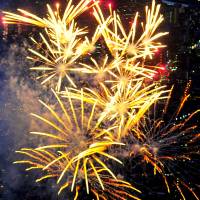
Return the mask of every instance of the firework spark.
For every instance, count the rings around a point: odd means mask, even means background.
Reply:
[[[126,32],[119,15],[114,11],[110,8],[110,15],[106,20],[98,4],[94,8],[94,15],[99,24],[104,28],[102,34],[109,49],[112,54],[115,58],[120,57],[127,56],[130,60],[134,61],[139,58],[145,59],[149,56],[151,59],[157,49],[165,47],[165,45],[155,41],[165,35],[169,33],[165,32],[156,33],[158,28],[163,21],[163,15],[159,14],[160,10],[160,5],[156,5],[154,0],[152,2],[151,10],[147,5],[146,10],[146,24],[142,23],[143,33],[137,40],[136,37],[137,23],[139,14],[137,12],[136,14],[130,30],[128,34]]]
[[[120,64],[121,62],[119,59],[115,59],[111,62],[109,64],[109,58],[107,54],[103,60],[102,64],[98,64],[96,60],[93,58],[90,59],[93,64],[93,65],[82,63],[79,64],[83,67],[80,68],[72,69],[74,71],[81,71],[83,73],[90,74],[94,75],[94,81],[98,83],[101,82],[105,82],[106,79],[107,81],[107,76],[114,76],[113,73],[113,69],[117,68]]]
[[[169,91],[167,90],[161,90],[166,87],[160,86],[162,87],[157,87],[153,84],[147,87],[143,87],[143,81],[138,81],[135,85],[131,82],[123,88],[123,85],[119,85],[113,90],[107,87],[102,83],[100,83],[101,89],[100,91],[90,90],[92,89],[87,88],[88,92],[84,92],[84,97],[85,95],[84,101],[91,103],[96,103],[98,107],[102,110],[102,112],[98,120],[98,125],[107,120],[110,122],[114,121],[113,126],[117,126],[119,127],[117,135],[118,140],[126,134],[131,129],[130,127],[134,126],[140,119],[143,115],[151,106],[155,102],[159,99],[166,98],[166,96],[161,96]],[[78,90],[72,89],[70,93],[71,93],[72,98],[79,99],[81,98],[81,92]],[[66,96],[65,92],[62,92],[62,96],[65,97]],[[68,89],[67,92],[68,94]]]
[[[91,187],[91,191],[96,198],[98,200],[109,200],[109,199],[113,200],[117,199],[121,200],[125,200],[128,199],[126,198],[139,200],[139,198],[134,195],[131,194],[134,192],[141,193],[141,191],[132,186],[130,183],[118,179],[114,179],[108,175],[105,174],[103,170],[99,170],[99,172],[105,186],[105,188],[103,191],[102,189],[98,182],[98,181],[94,175],[93,174],[93,178],[91,175],[91,181],[90,183]]]
[[[20,9],[17,10],[21,13],[17,14],[9,12],[4,12],[5,16],[4,18],[4,22],[10,24],[27,24],[37,26],[44,28],[52,29],[55,33],[60,31],[60,28],[64,27],[69,24],[75,19],[90,8],[96,4],[95,2],[91,4],[92,0],[82,0],[78,3],[80,4],[74,5],[72,4],[73,0],[69,0],[63,15],[61,18],[60,13],[60,5],[56,3],[56,10],[54,11],[51,7],[51,6],[47,4],[48,14],[47,13],[47,18],[41,18],[27,11]]]
[[[59,116],[53,108],[41,101],[40,102],[48,109],[55,121],[50,120],[42,116],[35,114],[31,114],[37,119],[49,126],[51,131],[37,132],[30,132],[32,134],[47,138],[49,143],[46,145],[42,145],[36,148],[37,149],[24,148],[17,152],[21,154],[24,154],[30,158],[26,160],[17,161],[14,163],[23,163],[31,165],[26,170],[39,169],[47,173],[36,181],[40,181],[48,178],[57,177],[57,184],[61,183],[61,190],[71,184],[71,191],[74,191],[75,186],[81,179],[85,180],[87,191],[89,194],[88,178],[89,180],[88,170],[93,171],[103,190],[104,190],[104,185],[98,173],[98,169],[101,168],[106,171],[115,179],[116,178],[112,171],[106,166],[105,159],[110,159],[122,164],[121,161],[106,152],[108,148],[114,145],[124,145],[121,143],[115,142],[107,136],[109,131],[108,130],[93,128],[92,125],[94,123],[95,103],[92,107],[89,116],[87,116],[83,100],[83,98],[80,103],[81,110],[78,116],[77,114],[69,92],[68,95],[68,100],[70,108],[70,114],[56,93],[54,91],[54,94],[63,113],[64,113],[64,117]],[[106,132],[106,136],[102,138],[98,138],[96,134],[105,135]],[[67,182],[62,182],[67,179]]]
[[[191,162],[195,156],[199,156],[199,144],[198,146],[199,136],[196,124],[192,126],[189,122],[200,110],[196,110],[184,119],[179,121],[177,120],[181,109],[183,108],[183,105],[186,101],[184,96],[177,110],[171,119],[166,121],[164,117],[159,118],[152,120],[148,117],[144,118],[140,121],[139,125],[132,129],[132,134],[129,139],[130,147],[129,156],[135,157],[137,156],[141,156],[144,162],[153,166],[154,175],[159,174],[161,175],[163,179],[168,192],[170,193],[173,185],[181,195],[182,199],[186,199],[185,194],[184,196],[183,188],[189,190],[197,200],[199,199],[197,195],[193,190],[189,183],[187,183],[187,178],[188,174],[183,172],[179,173],[179,172],[183,167],[186,162]],[[177,172],[177,168],[180,170]],[[172,185],[170,184],[172,181]],[[139,139],[138,134],[140,137]]]
[[[34,55],[27,57],[36,62],[40,61],[41,65],[32,68],[30,69],[45,73],[37,77],[42,80],[42,84],[49,82],[53,79],[57,79],[57,83],[55,88],[58,92],[60,90],[64,78],[66,78],[73,87],[77,87],[75,83],[70,76],[69,72],[72,68],[76,67],[78,62],[80,58],[95,50],[95,44],[100,36],[102,31],[98,25],[91,41],[86,35],[87,32],[86,27],[82,28],[79,28],[74,20],[81,14],[87,10],[92,7],[97,3],[92,3],[90,6],[91,0],[86,1],[82,0],[77,6],[72,5],[72,1],[70,0],[67,5],[64,13],[61,18],[59,8],[58,6],[55,13],[52,8],[48,5],[48,18],[41,19],[37,16],[27,12],[23,10],[19,10],[22,15],[25,14],[25,16],[15,14],[7,12],[5,12],[5,23],[26,23],[37,26],[42,27],[45,31],[45,35],[40,33],[40,35],[42,42],[38,42],[32,38],[32,41],[38,46],[43,46],[37,51],[34,49],[28,49]]]

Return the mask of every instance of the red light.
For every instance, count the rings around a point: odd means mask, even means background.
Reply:
[[[163,63],[158,63],[157,65],[159,68],[159,70],[164,71],[166,70],[166,67],[167,65]]]

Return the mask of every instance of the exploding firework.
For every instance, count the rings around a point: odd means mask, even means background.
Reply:
[[[144,114],[151,106],[156,101],[163,98],[167,98],[166,95],[162,96],[163,93],[167,93],[169,90],[162,90],[164,86],[157,87],[153,84],[147,87],[143,87],[143,81],[139,81],[134,84],[131,82],[126,86],[119,84],[114,90],[110,89],[103,84],[104,83],[100,84],[101,87],[99,91],[95,91],[87,88],[87,92],[84,93],[85,95],[84,101],[91,103],[96,103],[97,105],[102,111],[97,124],[98,125],[105,122],[107,120],[109,121],[109,125],[116,126],[118,127],[117,136],[116,135],[113,137],[118,139],[118,140],[127,134],[128,130],[130,130],[134,125],[138,123],[140,119]],[[71,96],[76,99],[81,99],[82,97],[81,92],[78,90],[72,89]],[[65,92],[62,92],[62,96],[65,97]]]
[[[157,32],[158,28],[163,21],[163,16],[159,13],[160,9],[160,5],[156,5],[153,0],[151,10],[146,6],[146,23],[141,23],[142,27],[143,34],[138,38],[137,37],[138,34],[136,32],[138,28],[138,18],[139,14],[137,13],[132,24],[131,28],[127,34],[126,30],[123,26],[120,16],[116,12],[112,10],[111,5],[109,5],[110,15],[106,18],[103,14],[98,4],[93,7],[94,11],[94,15],[102,30],[102,35],[109,50],[114,59],[120,59],[121,62],[116,71],[113,72],[115,81],[111,80],[110,82],[115,83],[117,78],[117,81],[124,82],[134,79],[138,79],[146,77],[152,79],[153,75],[156,73],[156,69],[160,67],[156,66],[148,66],[146,63],[149,57],[151,60],[156,51],[160,48],[166,47],[156,40],[168,34],[167,32]]]
[[[94,120],[95,104],[92,106],[90,114],[87,116],[86,110],[90,108],[85,109],[83,99],[80,103],[81,109],[79,115],[76,112],[69,92],[68,95],[68,100],[70,108],[70,112],[67,110],[62,102],[54,91],[54,94],[62,111],[65,116],[60,116],[53,108],[41,101],[40,101],[50,112],[54,121],[42,116],[35,114],[31,114],[36,118],[50,127],[50,131],[38,132],[31,132],[31,134],[37,135],[48,138],[48,145],[42,145],[34,149],[28,148],[23,148],[17,153],[24,154],[29,157],[28,159],[14,162],[17,163],[23,163],[31,165],[27,170],[40,169],[47,174],[37,180],[40,181],[49,178],[58,177],[57,183],[61,183],[61,191],[71,184],[71,191],[73,191],[76,184],[78,184],[82,179],[85,180],[87,191],[89,194],[88,178],[89,180],[89,172],[93,171],[103,190],[104,188],[103,183],[98,173],[99,168],[106,171],[115,179],[117,178],[110,169],[106,165],[105,161],[103,160],[110,159],[122,164],[121,161],[110,155],[106,151],[111,145],[122,145],[124,144],[115,142],[107,136],[110,130],[99,129],[92,127]],[[97,134],[103,136],[106,132],[106,136],[102,138],[98,138]],[[61,182],[65,181],[65,183]]]
[[[145,59],[149,56],[151,59],[157,49],[165,47],[165,46],[158,42],[156,40],[165,35],[169,33],[165,32],[155,33],[161,23],[164,21],[163,16],[159,13],[160,9],[160,5],[156,5],[154,0],[153,0],[151,9],[149,9],[147,5],[146,10],[146,23],[141,23],[143,30],[143,34],[136,40],[136,34],[138,17],[138,13],[136,14],[130,30],[128,34],[126,32],[119,15],[110,7],[110,15],[106,20],[98,4],[94,8],[94,15],[99,24],[103,27],[102,34],[110,51],[114,57],[122,57],[127,56],[130,60],[134,61],[139,58]]]
[[[174,120],[179,115],[189,95],[184,96],[177,111],[171,120],[165,122],[165,118],[152,119],[148,113],[152,113],[152,106],[162,99],[166,99],[171,91],[156,83],[149,83],[156,71],[157,67],[149,64],[155,53],[160,48],[166,47],[156,40],[166,35],[166,32],[157,32],[158,28],[163,21],[163,17],[160,13],[160,5],[156,5],[155,0],[153,0],[151,8],[146,7],[146,21],[141,23],[142,31],[141,35],[137,32],[139,17],[139,13],[135,15],[132,25],[128,33],[122,23],[120,16],[109,6],[110,15],[105,18],[98,1],[82,0],[77,5],[73,5],[71,0],[69,0],[63,13],[58,3],[55,10],[47,4],[48,13],[46,18],[41,18],[24,10],[19,9],[20,14],[5,12],[4,22],[10,24],[25,24],[32,25],[42,28],[39,39],[31,38],[36,47],[29,50],[31,54],[28,58],[36,63],[31,69],[38,72],[37,79],[41,79],[43,84],[53,85],[53,93],[57,101],[52,107],[40,100],[40,102],[47,110],[49,114],[43,115],[31,114],[39,124],[38,129],[30,133],[40,138],[40,144],[35,148],[23,148],[16,152],[24,156],[24,159],[14,162],[20,164],[26,164],[28,170],[37,169],[43,175],[35,181],[39,182],[51,178],[55,178],[59,187],[58,195],[65,190],[73,192],[75,200],[80,197],[81,189],[98,200],[119,199],[123,200],[130,199],[139,199],[137,196],[140,191],[124,180],[120,180],[115,174],[116,164],[123,164],[119,156],[124,155],[130,160],[140,157],[142,161],[137,163],[149,164],[152,168],[155,175],[160,174],[169,193],[173,184],[184,199],[185,197],[182,187],[187,188],[197,200],[197,195],[192,189],[182,174],[176,171],[178,164],[184,161],[191,162],[193,157],[199,154],[198,144],[199,134],[195,132],[197,127],[189,124],[190,119],[200,111],[197,110],[181,122]],[[88,27],[81,27],[76,20],[81,14],[93,8],[93,13],[98,24],[90,39]],[[96,45],[101,36],[104,40],[104,47],[107,47],[106,54],[98,58],[94,58],[92,53],[96,50]],[[81,73],[88,77],[92,76],[94,85],[87,80],[87,88],[83,88],[85,83],[76,79],[75,75]],[[164,110],[166,112],[170,97]],[[69,82],[72,88],[67,87]],[[120,151],[125,148],[125,152]]]
[[[38,66],[31,68],[32,70],[45,72],[36,79],[43,79],[42,84],[49,82],[53,79],[56,79],[57,83],[55,88],[58,92],[61,88],[63,80],[66,78],[73,87],[77,87],[75,83],[70,76],[69,73],[73,67],[74,69],[80,61],[80,58],[86,55],[90,52],[94,51],[95,47],[95,44],[100,36],[101,29],[98,26],[91,40],[86,36],[87,31],[85,27],[80,29],[77,24],[74,20],[81,14],[87,10],[91,7],[93,7],[96,3],[91,4],[90,0],[86,1],[82,0],[77,6],[72,5],[72,1],[69,1],[67,5],[64,13],[62,17],[60,16],[59,5],[54,13],[53,9],[47,4],[48,10],[48,18],[41,19],[37,16],[27,12],[19,9],[22,15],[12,14],[14,13],[5,12],[5,23],[26,23],[44,28],[44,34],[40,33],[41,41],[37,42],[33,37],[32,40],[36,45],[41,47],[38,52],[34,49],[29,49],[33,56],[29,56],[28,58],[36,62],[42,63]]]
[[[148,164],[152,166],[154,175],[159,174],[162,176],[165,185],[169,194],[171,192],[173,185],[181,195],[182,199],[186,199],[183,189],[188,189],[193,195],[195,199],[199,199],[197,195],[193,190],[192,186],[190,186],[191,183],[187,181],[188,173],[184,171],[184,167],[191,168],[191,165],[197,166],[195,162],[197,156],[199,156],[199,144],[198,146],[199,139],[198,126],[190,123],[191,119],[200,112],[200,110],[197,110],[190,114],[184,119],[179,120],[179,114],[189,96],[190,95],[185,95],[182,99],[180,104],[177,110],[170,120],[164,116],[169,116],[169,113],[166,113],[161,117],[153,119],[147,116],[143,118],[138,125],[132,129],[132,134],[128,135],[130,136],[127,141],[129,148],[126,150],[129,152],[124,154],[133,158],[138,157],[142,159],[142,163]],[[167,101],[166,106],[169,105]],[[164,111],[167,111],[166,107]]]

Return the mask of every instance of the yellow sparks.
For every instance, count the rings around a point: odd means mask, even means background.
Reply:
[[[87,88],[87,92],[84,93],[85,95],[84,101],[91,103],[96,103],[98,107],[102,110],[102,112],[98,120],[98,125],[107,120],[111,123],[114,119],[114,125],[117,125],[119,128],[117,135],[118,139],[122,138],[129,131],[140,119],[153,103],[155,103],[158,99],[167,98],[166,96],[161,96],[169,91],[167,90],[161,90],[166,87],[158,87],[156,88],[154,84],[150,85],[146,87],[143,87],[143,81],[138,81],[134,86],[131,81],[125,88],[123,85],[119,85],[113,90],[106,87],[103,83],[99,83],[101,87],[99,91],[92,90]],[[79,99],[81,98],[80,91],[78,90],[72,89],[70,93],[71,93],[72,98]],[[65,92],[61,92],[63,97],[67,96]]]
[[[25,10],[19,9],[18,10],[21,14],[17,14],[9,12],[4,12],[5,16],[4,19],[5,23],[12,24],[23,23],[38,26],[43,28],[47,28],[52,30],[56,32],[55,33],[59,32],[60,28],[62,28],[61,24],[66,25],[70,24],[70,23],[84,12],[88,10],[89,8],[94,6],[96,3],[91,4],[92,0],[81,0],[77,5],[73,5],[72,2],[74,1],[70,0],[69,0],[66,6],[66,8],[62,17],[60,15],[60,6],[61,5],[57,4],[55,12],[48,3],[47,5],[48,12],[47,14],[47,18],[41,18]],[[58,28],[57,30],[55,29]]]
[[[95,174],[103,190],[105,188],[98,172],[99,167],[116,179],[116,178],[112,171],[106,166],[105,160],[110,159],[122,164],[122,162],[105,151],[110,147],[114,145],[123,145],[122,143],[116,142],[104,135],[104,133],[109,131],[98,128],[93,118],[96,104],[92,105],[91,111],[89,115],[85,111],[85,105],[83,98],[83,92],[81,92],[82,98],[79,102],[76,102],[76,107],[79,103],[81,108],[78,114],[75,108],[75,102],[72,101],[71,94],[67,91],[68,99],[68,105],[69,109],[67,109],[57,94],[53,91],[54,94],[58,102],[60,108],[63,114],[57,113],[55,109],[41,101],[40,101],[47,109],[51,115],[51,120],[45,117],[36,114],[32,114],[36,119],[44,123],[49,127],[51,131],[45,132],[46,131],[40,132],[35,131],[31,133],[48,139],[48,144],[39,146],[35,149],[26,149],[24,148],[17,152],[30,158],[26,160],[17,161],[14,163],[28,164],[32,166],[26,170],[39,169],[47,173],[36,181],[38,182],[48,178],[57,178],[57,183],[61,184],[59,193],[70,185],[71,185],[71,191],[76,190],[76,197],[78,194],[77,185],[80,179],[84,179],[86,184],[87,192],[89,194],[89,184],[90,176],[88,173],[92,170]],[[65,176],[68,181],[63,183]],[[101,137],[97,137],[97,133],[101,135]]]
[[[158,28],[163,21],[163,17],[160,13],[160,5],[156,5],[154,0],[153,0],[151,8],[146,7],[146,23],[142,23],[143,33],[137,40],[136,38],[136,34],[138,19],[139,14],[137,12],[134,19],[130,30],[128,34],[126,33],[125,29],[122,24],[120,17],[115,11],[110,10],[110,15],[106,20],[98,4],[94,8],[94,16],[98,22],[104,29],[102,34],[109,49],[112,54],[115,58],[121,56],[119,57],[127,56],[130,60],[134,61],[140,58],[145,59],[148,57],[152,58],[153,54],[160,48],[166,47],[157,41],[156,40],[165,35],[169,33],[165,32],[156,33]]]
[[[50,83],[53,79],[57,81],[57,84],[52,84],[54,88],[58,91],[60,91],[63,81],[63,79],[67,79],[70,84],[74,87],[76,87],[75,81],[74,83],[69,72],[71,69],[77,67],[80,58],[95,50],[95,44],[100,36],[101,34],[101,28],[98,26],[91,40],[86,36],[85,36],[88,32],[85,27],[80,29],[75,21],[78,16],[90,8],[94,6],[97,2],[91,3],[91,0],[83,0],[76,6],[72,5],[72,0],[70,0],[67,5],[62,17],[60,16],[59,5],[55,11],[47,4],[48,11],[47,18],[40,18],[37,16],[26,11],[19,9],[21,15],[5,12],[4,11],[5,17],[4,16],[5,23],[27,23],[31,25],[35,25],[41,27],[45,30],[45,33],[40,35],[42,42],[38,42],[32,38],[32,40],[36,45],[44,47],[38,51],[34,49],[28,49],[33,55],[28,57],[28,58],[36,62],[42,63],[38,66],[33,67],[30,69],[43,72],[44,73],[36,78],[38,79],[42,79],[42,84]]]
[[[87,48],[87,44],[92,45],[87,43],[84,47],[85,48],[81,48],[79,42],[83,42],[84,45],[87,40],[87,36],[85,41],[80,41],[79,35],[84,34],[83,30],[82,32],[77,32],[77,30],[75,30],[75,25],[76,24],[72,23],[70,29],[68,32],[70,31],[71,35],[69,39],[62,40],[59,39],[55,41],[50,39],[51,38],[47,39],[41,34],[40,35],[42,39],[42,43],[43,43],[45,47],[44,46],[43,52],[47,52],[45,54],[37,51],[33,49],[29,49],[29,51],[34,55],[28,58],[34,61],[40,61],[41,65],[34,67],[30,68],[33,70],[45,72],[40,76],[39,75],[38,79],[43,79],[42,84],[44,84],[51,81],[52,79],[56,79],[57,83],[55,89],[58,91],[60,91],[62,83],[63,83],[63,79],[66,78],[73,87],[76,87],[76,85],[70,76],[70,72],[72,69],[77,67],[77,62],[82,56],[86,54],[88,50]],[[93,40],[97,40],[98,35],[97,34]],[[66,33],[67,35],[70,33]]]
[[[123,59],[117,66],[110,74],[111,75],[110,80],[105,80],[105,83],[111,83],[113,89],[119,85],[124,88],[129,87],[127,86],[131,83],[136,83],[137,81],[141,81],[145,78],[153,79],[152,78],[152,74],[153,76],[156,72],[155,70],[148,67],[141,66],[141,63],[139,62],[135,64],[134,64],[129,60],[125,60]]]
[[[98,64],[96,60],[93,58],[90,59],[92,63],[93,64],[89,64],[81,63],[79,64],[83,67],[74,69],[71,70],[74,71],[81,71],[83,73],[90,74],[94,75],[94,78],[93,78],[95,82],[100,83],[98,82],[103,82],[108,79],[108,76],[114,76],[113,74],[113,70],[119,66],[121,62],[119,59],[114,59],[113,61],[109,62],[109,58],[108,55],[106,55],[102,62],[102,64]]]

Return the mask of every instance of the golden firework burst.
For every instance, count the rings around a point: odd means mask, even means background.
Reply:
[[[152,58],[156,49],[166,47],[157,41],[156,40],[165,35],[169,33],[163,32],[156,33],[157,29],[163,21],[163,15],[159,14],[160,10],[160,5],[156,5],[155,0],[153,0],[151,8],[146,7],[146,22],[142,23],[143,33],[137,40],[136,38],[136,34],[138,19],[139,14],[137,12],[134,19],[130,30],[127,34],[121,20],[119,15],[110,7],[110,15],[106,20],[98,4],[94,8],[94,15],[99,24],[104,28],[102,34],[108,47],[110,51],[114,57],[120,57],[127,56],[132,62],[139,58],[145,59],[148,57]]]
[[[84,97],[85,95],[84,101],[91,103],[96,103],[97,105],[102,111],[97,124],[98,125],[108,120],[111,125],[114,120],[113,126],[118,126],[118,131],[117,136],[118,140],[128,133],[128,130],[137,123],[144,114],[151,106],[156,101],[163,98],[167,98],[167,95],[162,96],[162,94],[166,94],[169,90],[162,90],[166,87],[160,86],[162,87],[155,87],[155,84],[152,84],[146,87],[143,87],[143,81],[138,81],[133,86],[133,82],[131,82],[125,86],[120,84],[114,89],[110,89],[102,83],[100,83],[100,90],[94,90],[87,88],[87,92],[84,92]],[[71,89],[70,93],[72,98],[77,99],[82,99],[80,91],[75,89]],[[63,90],[62,95],[65,98],[67,96]]]
[[[88,0],[87,1],[83,0],[76,6],[72,5],[72,1],[70,0],[67,5],[63,15],[64,16],[60,16],[59,5],[54,13],[53,9],[47,4],[48,10],[48,17],[43,19],[24,10],[19,10],[23,16],[7,12],[5,12],[5,18],[4,16],[5,23],[27,23],[31,25],[35,25],[41,27],[46,31],[43,35],[40,32],[41,42],[37,42],[33,37],[32,40],[37,46],[42,46],[43,48],[38,51],[34,49],[29,49],[33,56],[28,57],[29,59],[42,63],[38,66],[30,68],[37,71],[44,72],[42,75],[38,76],[38,79],[43,79],[42,84],[49,82],[53,79],[56,79],[57,83],[54,88],[58,91],[61,89],[62,83],[65,77],[73,87],[77,87],[75,83],[70,76],[69,72],[72,68],[76,67],[81,57],[87,55],[87,53],[94,51],[96,43],[101,34],[101,29],[98,25],[91,39],[91,41],[86,35],[87,32],[86,27],[80,29],[75,21],[78,16],[96,4]]]
[[[38,132],[31,132],[31,134],[38,135],[49,139],[47,145],[41,145],[34,149],[23,148],[17,153],[24,154],[30,158],[26,160],[17,161],[14,163],[23,163],[31,165],[27,170],[35,169],[39,169],[47,173],[36,181],[40,181],[49,178],[57,177],[57,184],[61,183],[61,190],[71,184],[71,191],[73,191],[76,185],[81,179],[85,180],[87,191],[89,194],[88,171],[93,171],[103,190],[104,190],[104,185],[98,173],[98,169],[101,168],[106,171],[115,179],[116,178],[112,171],[106,166],[105,159],[110,159],[122,164],[122,162],[105,151],[113,145],[124,145],[114,141],[108,137],[110,130],[106,130],[95,127],[97,126],[92,127],[91,124],[95,124],[94,120],[95,104],[92,106],[90,114],[86,113],[86,111],[83,100],[83,95],[80,103],[79,101],[81,109],[79,114],[76,114],[76,111],[70,93],[68,93],[68,106],[70,107],[70,111],[68,111],[63,103],[55,92],[53,92],[58,102],[60,108],[63,113],[63,116],[59,115],[53,108],[41,101],[40,101],[49,111],[54,121],[42,116],[36,114],[32,114],[35,118],[49,126],[50,131]],[[101,139],[96,135],[101,135]]]

